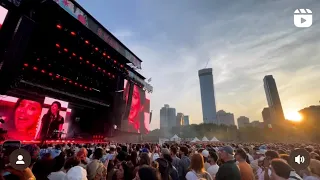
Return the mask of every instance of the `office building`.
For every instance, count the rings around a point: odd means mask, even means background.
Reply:
[[[302,120],[306,123],[314,125],[318,124],[320,119],[320,106],[317,106],[313,105],[315,106],[310,106],[300,110],[299,112],[301,115],[302,116]]]
[[[217,113],[217,116],[218,124],[231,125],[235,125],[234,115],[232,113],[228,113],[223,110],[219,110]]]
[[[281,103],[275,80],[272,75],[268,75],[263,78],[264,83],[264,87],[268,104],[271,117],[271,124],[274,123],[276,123],[283,122],[285,119]]]
[[[263,128],[264,127],[264,123],[257,120],[253,121],[249,124],[253,127],[260,128]]]
[[[176,126],[179,127],[183,125],[184,125],[184,114],[182,113],[177,113],[176,120]]]
[[[160,129],[162,128],[166,128],[176,126],[176,109],[171,107],[167,104],[165,104],[160,110]]]
[[[188,115],[184,115],[184,125],[189,125],[189,116]]]
[[[265,107],[262,112],[263,122],[266,124],[271,124],[271,120],[270,109],[267,107]]]
[[[240,116],[237,120],[238,126],[238,128],[242,128],[248,126],[250,123],[249,118],[244,116]]]
[[[214,84],[213,79],[212,68],[205,68],[207,69],[202,69],[198,71],[198,72],[200,83],[201,98],[202,106],[203,122],[206,123],[213,123],[218,124],[216,114],[216,106],[215,99]]]

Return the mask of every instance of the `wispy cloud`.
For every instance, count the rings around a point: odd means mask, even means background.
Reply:
[[[205,67],[209,60],[208,67],[213,67],[216,95],[217,108],[235,113],[235,117],[246,115],[252,120],[261,120],[261,110],[267,105],[262,80],[265,75],[271,74],[275,77],[285,112],[298,109],[318,102],[315,98],[320,89],[320,84],[315,82],[320,79],[320,56],[319,52],[320,42],[319,34],[320,30],[319,20],[320,4],[317,0],[246,0],[238,1],[208,0],[200,1],[185,0],[171,1],[167,0],[159,1],[138,0],[134,1],[121,1],[111,0],[107,2],[100,0],[90,2],[79,0],[93,15],[117,36],[136,54],[143,60],[143,74],[147,77],[152,77],[154,89],[152,96],[153,121],[150,127],[155,128],[159,126],[159,111],[163,104],[169,104],[179,111],[190,115],[193,123],[200,123],[202,119],[198,70]],[[314,13],[314,23],[312,27],[304,29],[293,27],[293,11],[298,8],[310,8]],[[101,7],[106,7],[103,11]]]

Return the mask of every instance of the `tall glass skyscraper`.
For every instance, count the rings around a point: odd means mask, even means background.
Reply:
[[[282,122],[285,119],[281,103],[275,80],[272,75],[266,75],[263,80],[264,83],[264,87],[269,108],[271,119],[271,124],[274,123]]]
[[[203,122],[206,123],[211,123],[218,124],[217,118],[216,115],[216,106],[215,99],[214,84],[213,79],[212,68],[205,68],[207,69],[202,69],[198,71],[199,78],[200,82],[201,100],[202,104]]]

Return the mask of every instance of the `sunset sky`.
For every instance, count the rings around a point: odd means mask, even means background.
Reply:
[[[148,78],[152,77],[152,83],[154,91],[151,97],[151,108],[154,112],[151,126],[152,130],[159,127],[159,110],[165,104],[175,107],[177,111],[191,116],[191,123],[202,123],[202,116],[198,72],[209,60],[208,67],[213,67],[217,109],[234,113],[236,118],[242,115],[249,117],[251,121],[256,120],[262,121],[261,111],[267,104],[263,84],[263,77],[271,73],[276,81],[285,114],[291,113],[307,106],[319,104],[320,96],[320,24],[320,5],[319,0],[205,0],[198,1],[190,0],[101,0],[89,1],[85,0],[77,0],[81,5],[117,37],[143,61],[141,73]],[[296,28],[293,23],[293,12],[298,8],[307,8],[313,11],[313,25],[309,28]]]

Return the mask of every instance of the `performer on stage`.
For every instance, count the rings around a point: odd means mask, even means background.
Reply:
[[[59,114],[61,107],[61,103],[57,101],[56,101],[52,103],[48,111],[42,118],[41,123],[42,123],[41,128],[40,138],[43,140],[44,139],[56,139],[58,138],[60,133],[56,133],[55,131],[60,131],[62,128],[64,122],[64,118]]]

